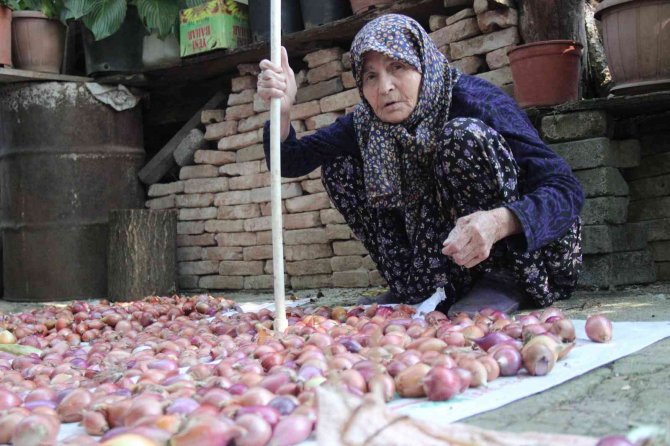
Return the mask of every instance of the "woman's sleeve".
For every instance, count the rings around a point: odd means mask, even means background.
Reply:
[[[360,151],[357,144],[354,132],[352,115],[348,114],[337,119],[333,124],[318,130],[313,134],[298,139],[292,125],[288,137],[281,145],[281,171],[283,177],[292,178],[305,175],[319,167],[325,162],[340,156],[352,155],[360,157]],[[270,170],[270,124],[268,120],[264,127],[263,142],[267,166]]]
[[[510,242],[518,247],[527,251],[533,251],[565,235],[580,214],[584,201],[584,192],[568,164],[542,141],[524,111],[520,109],[514,100],[501,90],[486,81],[468,76],[461,91],[463,98],[460,102],[465,112],[482,120],[502,135],[509,145],[520,169],[519,180],[520,199],[505,206],[516,215],[523,229],[523,237],[515,236],[510,238]]]

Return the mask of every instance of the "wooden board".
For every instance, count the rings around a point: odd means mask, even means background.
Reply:
[[[602,110],[606,111],[615,117],[625,118],[640,115],[650,115],[670,111],[670,91],[663,91],[659,92],[624,96],[612,96],[605,98],[586,99],[559,105],[551,108],[530,108],[526,110],[530,117],[534,117],[548,114],[565,113],[592,110]]]
[[[223,103],[227,96],[225,92],[219,91],[199,110],[190,119],[146,165],[139,171],[138,175],[141,181],[146,184],[153,184],[159,181],[176,163],[173,156],[175,150],[179,144],[191,130],[200,125],[201,114],[202,110],[213,109],[217,108]]]
[[[78,82],[90,82],[94,79],[86,77],[49,73],[26,70],[22,70],[5,67],[0,67],[0,83],[13,83],[20,82],[43,81]]]
[[[427,26],[429,16],[433,14],[444,14],[444,0],[403,0],[395,2],[391,5],[370,10],[362,14],[350,16],[318,27],[289,34],[282,36],[282,44],[287,48],[290,57],[302,56],[325,46],[341,45],[348,46],[355,35],[367,22],[385,13],[399,13],[411,16]],[[171,83],[186,82],[193,82],[218,76],[224,73],[234,71],[237,65],[243,63],[258,63],[262,58],[269,57],[269,45],[266,41],[231,50],[220,50],[182,59],[179,65],[168,68],[145,71],[149,82],[146,88],[157,88]]]

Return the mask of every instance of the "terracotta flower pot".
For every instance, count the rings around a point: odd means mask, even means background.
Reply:
[[[14,64],[16,68],[21,69],[54,73],[60,72],[64,52],[65,38],[65,26],[56,19],[50,19],[40,12],[30,11],[15,11],[12,15],[12,47]]]
[[[12,17],[11,10],[3,6],[0,6],[0,66],[12,66],[11,49],[11,21]]]
[[[605,0],[597,8],[596,17],[602,21],[603,43],[614,84],[610,92],[617,94],[640,93],[670,89],[670,0]]]
[[[581,44],[570,40],[551,40],[553,41],[536,42],[514,47],[508,51],[514,84],[515,98],[521,107],[544,106],[550,106],[577,100],[579,92]]]
[[[393,4],[393,0],[350,0],[352,10],[354,14],[359,14],[365,12],[370,9],[375,7]]]

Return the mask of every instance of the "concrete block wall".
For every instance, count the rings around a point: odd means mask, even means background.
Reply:
[[[630,219],[628,210],[631,200],[630,187],[623,174],[630,169],[636,170],[640,164],[640,144],[637,139],[611,140],[613,121],[605,111],[586,111],[544,116],[540,123],[540,135],[551,147],[569,163],[585,191],[586,199],[582,213],[584,266],[580,279],[580,285],[587,287],[604,288],[612,286],[648,283],[656,281],[654,261],[647,242],[647,229],[644,224]]]
[[[670,113],[646,117],[637,124],[637,131],[640,136],[641,156],[639,166],[626,172],[625,175],[630,187],[631,201],[629,212],[630,220],[644,226],[647,232],[651,252],[653,256],[658,280],[666,281],[670,280]]]

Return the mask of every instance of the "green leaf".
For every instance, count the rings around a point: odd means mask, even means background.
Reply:
[[[127,8],[127,4],[126,0],[88,0],[92,2],[91,9],[87,15],[83,17],[84,24],[94,35],[96,40],[101,40],[115,33],[119,29],[125,18]]]
[[[64,8],[68,11],[67,18],[78,19],[88,14],[93,6],[93,2],[89,0],[64,0]]]
[[[178,3],[173,0],[136,0],[139,15],[148,30],[153,33],[154,32],[158,34],[160,38],[165,38],[171,33],[178,22],[179,8]]]

